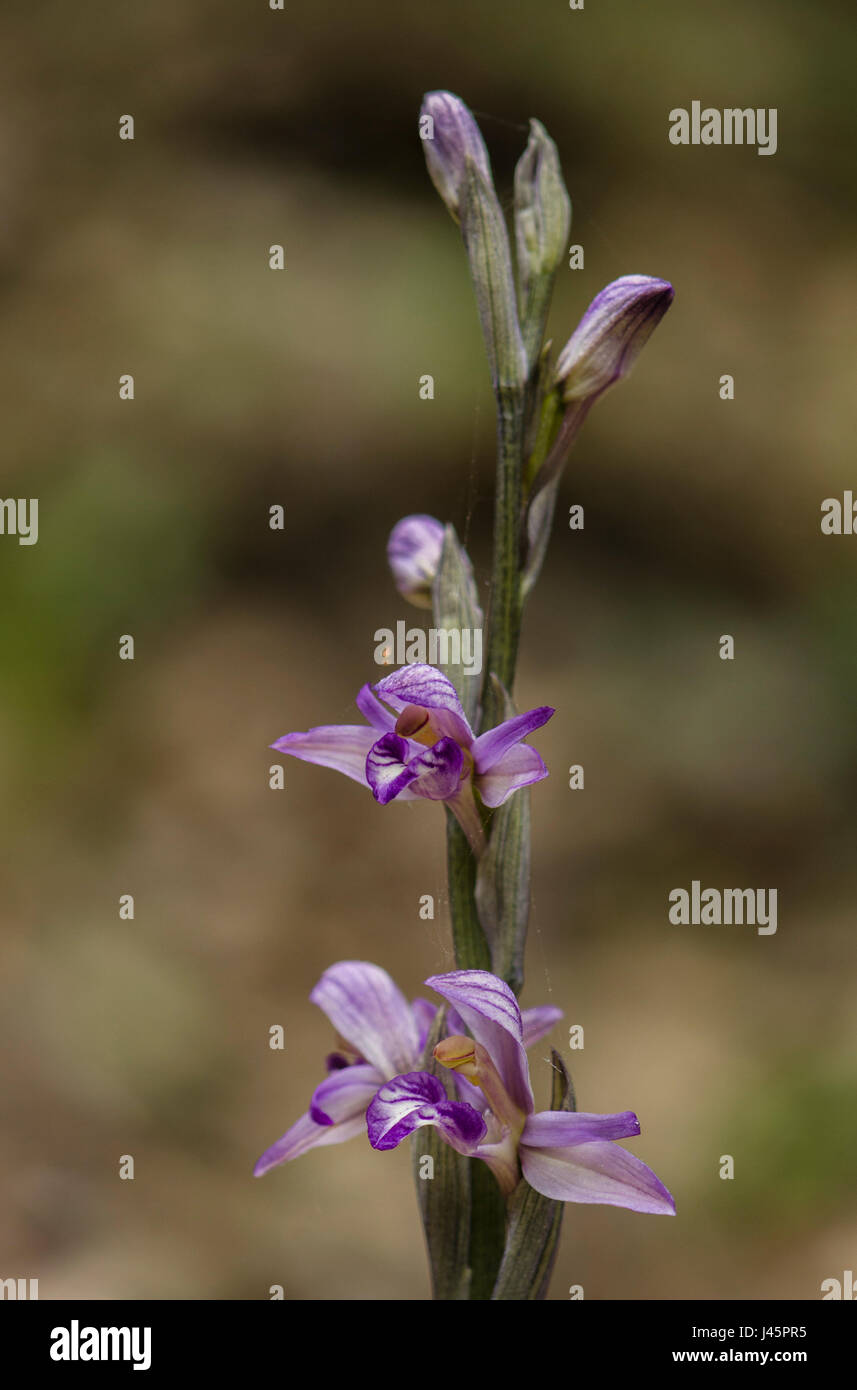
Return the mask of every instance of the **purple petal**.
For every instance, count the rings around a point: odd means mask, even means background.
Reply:
[[[305,732],[289,733],[270,746],[277,751],[318,765],[335,769],[364,786],[368,785],[366,775],[366,758],[377,737],[373,729],[362,726],[320,726]]]
[[[480,970],[465,970],[428,978],[425,983],[454,1005],[473,1038],[485,1047],[496,1067],[513,1102],[525,1113],[532,1113],[534,1105],[525,1050],[520,1010],[513,992],[504,981],[488,972]]]
[[[563,1012],[556,1006],[537,1006],[522,1012],[523,1045],[527,1049],[549,1033],[557,1022],[563,1017]]]
[[[525,744],[518,744],[507,751],[488,773],[474,776],[474,782],[484,803],[493,808],[500,806],[517,790],[540,781],[549,775],[547,767],[537,750]]]
[[[503,757],[508,750],[519,743],[530,733],[546,724],[556,711],[551,707],[539,707],[505,721],[493,729],[479,736],[473,744],[472,750],[476,772],[485,773],[492,769]]]
[[[396,716],[388,709],[382,703],[374,694],[371,685],[365,684],[358,693],[355,703],[372,728],[382,733],[395,732]]]
[[[458,1098],[467,1103],[478,1112],[482,1113],[488,1109],[488,1103],[482,1090],[476,1085],[470,1082],[458,1072],[453,1072],[453,1079]]]
[[[445,737],[409,761],[407,770],[415,776],[411,786],[411,793],[432,800],[444,800],[452,796],[458,791],[464,757],[461,747],[453,738]]]
[[[559,1148],[605,1140],[614,1140],[638,1136],[640,1132],[640,1125],[636,1115],[631,1111],[605,1115],[577,1112],[547,1111],[529,1116],[520,1141],[534,1148]]]
[[[316,1124],[328,1126],[339,1123],[355,1115],[364,1113],[372,1097],[386,1078],[377,1068],[368,1064],[356,1064],[333,1072],[316,1088],[311,1101],[309,1115]]]
[[[530,1186],[544,1195],[556,1200],[614,1205],[652,1214],[674,1214],[675,1206],[672,1196],[652,1171],[637,1158],[619,1145],[606,1141],[580,1144],[564,1148],[532,1148],[522,1144],[519,1151],[523,1173]]]
[[[419,996],[412,1001],[411,1005],[417,1026],[419,1038],[419,1052],[422,1053],[429,1033],[437,1013],[437,1006]]]
[[[254,1176],[261,1176],[274,1166],[297,1157],[315,1147],[341,1143],[366,1132],[365,1107],[348,1119],[333,1125],[318,1125],[307,1112],[272,1146],[260,1157],[254,1168]]]
[[[453,1006],[449,1005],[447,1009],[445,1027],[448,1036],[459,1035],[466,1035],[467,1031],[467,1027],[464,1021],[457,1012]]]
[[[322,1009],[334,1027],[367,1062],[378,1068],[383,1077],[389,1078],[413,1066],[419,1055],[419,1039],[416,1021],[409,1003],[386,972],[373,964],[359,961],[338,962],[326,971],[310,995],[311,1000]]]
[[[392,704],[403,707],[412,704],[432,711],[432,725],[440,734],[453,738],[464,747],[471,747],[473,735],[454,687],[449,679],[439,670],[422,662],[404,666],[374,685],[376,692]]]
[[[406,761],[411,750],[407,741],[394,733],[388,733],[372,745],[365,760],[365,774],[367,783],[378,803],[384,806],[406,790],[418,775],[408,767]]]
[[[448,1100],[444,1087],[438,1078],[426,1072],[411,1072],[397,1077],[380,1088],[367,1109],[367,1123],[370,1142],[375,1149],[386,1150],[394,1148],[417,1128],[427,1125],[437,1127],[445,1140],[460,1153],[472,1154],[487,1131],[481,1115],[466,1103]]]
[[[619,278],[603,289],[591,303],[559,357],[556,367],[556,381],[562,384],[565,403],[593,398],[626,374],[673,300],[674,290],[668,282],[648,276],[632,275]]]

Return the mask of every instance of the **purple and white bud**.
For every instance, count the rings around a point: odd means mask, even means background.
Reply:
[[[488,184],[493,186],[489,157],[478,126],[468,107],[453,93],[439,91],[426,94],[421,108],[419,126],[429,175],[456,222],[461,222],[461,205],[466,185],[468,160],[480,170]]]
[[[562,390],[564,405],[593,399],[628,373],[639,353],[671,304],[674,294],[673,287],[666,281],[651,277],[634,275],[621,277],[602,290],[592,302],[560,355],[556,365],[555,382]]]
[[[388,560],[398,592],[417,607],[432,608],[432,587],[440,564],[446,530],[442,523],[429,515],[416,514],[405,517],[396,524],[389,537],[387,549]]]

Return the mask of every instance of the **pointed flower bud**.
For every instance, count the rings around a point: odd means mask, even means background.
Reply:
[[[432,608],[432,587],[440,564],[446,530],[441,522],[429,515],[416,514],[405,517],[395,525],[388,540],[387,555],[396,588],[401,595],[417,607]]]
[[[419,131],[423,141],[427,166],[431,178],[456,222],[461,222],[461,204],[465,188],[468,159],[480,170],[488,184],[492,184],[489,156],[477,124],[468,107],[454,94],[442,91],[426,93],[420,113]]]
[[[518,267],[522,302],[527,303],[533,282],[544,276],[553,276],[564,257],[571,221],[571,204],[563,179],[556,146],[540,122],[533,119],[530,123],[530,137],[525,151],[518,162],[515,172],[515,221]]]
[[[625,276],[609,284],[592,302],[559,357],[554,380],[562,389],[563,402],[567,406],[575,402],[590,401],[627,374],[639,353],[672,302],[674,291],[669,282],[646,276]]]

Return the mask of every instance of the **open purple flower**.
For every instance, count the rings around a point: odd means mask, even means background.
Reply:
[[[482,1159],[490,1166],[503,1192],[509,1196],[523,1176],[536,1191],[556,1200],[617,1205],[641,1212],[675,1214],[674,1201],[667,1189],[645,1164],[613,1141],[640,1134],[638,1118],[631,1111],[605,1115],[554,1111],[536,1113],[525,1049],[522,1017],[513,992],[505,982],[484,970],[466,970],[429,978],[426,983],[450,1003],[472,1036],[452,1035],[436,1045],[435,1058],[467,1083],[470,1099],[450,1101],[439,1078],[418,1070],[401,1075],[384,1084],[367,1108],[369,1140],[377,1150],[391,1149],[422,1125],[437,1126],[445,1140],[460,1153]]]
[[[428,665],[416,663],[402,667],[373,686],[366,684],[355,702],[369,724],[360,726],[322,726],[281,737],[271,746],[277,751],[338,770],[369,788],[382,806],[393,800],[421,798],[445,802],[460,821],[476,854],[484,847],[482,824],[473,791],[492,809],[501,805],[517,790],[549,775],[540,754],[522,741],[551,718],[554,708],[544,706],[518,715],[475,738],[452,682],[440,671]]]
[[[326,970],[309,997],[326,1014],[337,1034],[338,1049],[327,1057],[327,1077],[314,1091],[308,1111],[258,1160],[253,1173],[259,1177],[271,1168],[319,1146],[340,1143],[366,1132],[366,1109],[380,1087],[400,1073],[419,1065],[437,1006],[421,998],[409,1003],[385,970],[364,961],[342,961]],[[547,1033],[562,1014],[553,1006],[542,1006],[525,1012],[522,1017],[524,1045],[529,1046]],[[462,1022],[452,1013],[453,1027]]]

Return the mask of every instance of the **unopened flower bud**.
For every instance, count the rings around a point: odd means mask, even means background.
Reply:
[[[627,374],[641,350],[672,302],[674,291],[667,281],[645,276],[625,276],[613,282],[600,292],[592,302],[560,355],[556,366],[555,381],[561,387],[564,405],[593,399]]]
[[[453,217],[459,223],[461,219],[461,202],[465,191],[468,160],[479,168],[488,183],[493,186],[489,157],[477,124],[468,107],[453,93],[439,91],[425,94],[420,114],[419,130],[423,141],[428,172]]]
[[[526,300],[531,282],[542,276],[552,276],[563,260],[571,222],[571,204],[563,179],[556,146],[538,120],[531,120],[529,142],[515,169],[515,221],[518,267],[522,296]]]
[[[396,524],[389,537],[387,549],[388,560],[398,592],[417,607],[432,608],[432,586],[440,564],[445,534],[443,523],[428,515],[418,514],[405,517]]]

